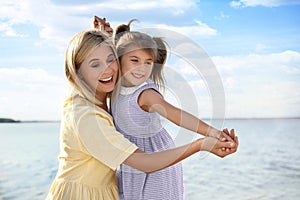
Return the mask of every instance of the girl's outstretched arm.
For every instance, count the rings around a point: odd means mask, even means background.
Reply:
[[[224,157],[235,152],[236,152],[238,145],[238,141],[237,137],[235,137],[234,132],[231,131],[231,134],[234,138],[234,142],[223,142],[215,138],[211,137],[205,137],[194,141],[188,144],[175,148],[159,152],[151,153],[146,153],[138,150],[129,156],[123,163],[127,165],[146,173],[151,173],[165,168],[175,164],[192,155],[197,152],[202,151],[207,151],[212,153],[220,157]],[[228,151],[223,151],[222,148],[228,148]]]
[[[140,107],[147,112],[156,112],[165,118],[177,125],[184,128],[202,135],[214,137],[223,140],[233,141],[233,138],[221,131],[209,125],[203,121],[191,114],[183,110],[176,107],[164,100],[164,99],[159,93],[152,89],[147,89],[140,94],[138,102]]]

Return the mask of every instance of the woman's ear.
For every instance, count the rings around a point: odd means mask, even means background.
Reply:
[[[83,76],[80,69],[79,69],[77,73],[77,76],[80,78],[78,79],[82,79],[83,81]]]

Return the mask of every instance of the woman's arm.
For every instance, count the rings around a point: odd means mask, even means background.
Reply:
[[[146,153],[139,150],[136,151],[127,158],[123,163],[127,165],[146,173],[151,173],[165,168],[175,164],[192,155],[197,152],[202,151],[207,151],[212,153],[220,157],[224,157],[237,151],[238,143],[238,139],[235,135],[232,129],[230,135],[234,138],[234,142],[222,142],[217,139],[212,137],[208,137],[202,138],[185,145],[175,148],[159,152],[151,153]],[[222,148],[228,148],[228,151],[223,151]]]
[[[164,100],[164,99],[159,93],[152,89],[147,89],[140,94],[138,102],[140,106],[144,111],[149,112],[156,112],[170,121],[179,126],[200,134],[205,136],[209,136],[217,138],[226,138],[227,141],[233,141],[228,135],[217,129],[207,124],[201,120],[189,113],[176,107]]]

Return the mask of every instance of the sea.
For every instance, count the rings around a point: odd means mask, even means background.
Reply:
[[[300,200],[300,119],[233,119],[225,120],[223,126],[235,129],[236,134],[239,138],[239,146],[237,152],[226,157],[222,158],[206,152],[196,154],[183,161],[185,187],[187,200],[230,200],[234,199],[241,200]],[[57,157],[59,152],[59,122],[47,122],[29,123],[0,123],[0,200],[38,200],[45,199],[57,171],[58,163]],[[181,133],[176,133],[176,129],[169,128],[175,140],[179,137],[186,137]]]

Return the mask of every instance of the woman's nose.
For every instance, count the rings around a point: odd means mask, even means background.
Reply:
[[[111,62],[113,63],[108,63],[104,72],[105,73],[111,73],[115,71],[117,71],[118,68],[116,62]]]

